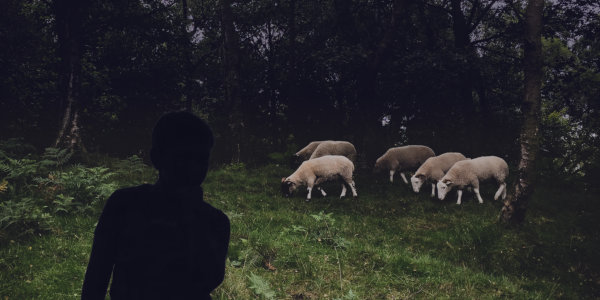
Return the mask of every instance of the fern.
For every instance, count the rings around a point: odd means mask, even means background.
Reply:
[[[48,147],[45,151],[40,162],[41,165],[46,168],[53,168],[51,167],[59,168],[63,166],[72,158],[73,152],[68,149],[62,149],[58,148]]]
[[[50,230],[50,228],[52,221],[51,215],[45,211],[46,207],[38,204],[40,203],[33,198],[27,197],[22,198],[11,201],[7,201],[0,203],[0,245],[7,241],[5,239],[29,235]]]
[[[8,189],[8,181],[4,180],[1,182],[0,183],[0,193],[3,193],[7,191]]]

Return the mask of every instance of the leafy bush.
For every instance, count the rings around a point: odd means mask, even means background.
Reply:
[[[32,198],[22,198],[12,201],[5,201],[0,204],[0,245],[6,243],[6,241],[28,235],[44,232],[49,230],[52,223],[51,215],[46,210],[46,206],[40,205],[40,203]]]
[[[67,149],[62,149],[49,147],[45,149],[45,151],[39,164],[45,168],[59,168],[65,165],[72,157],[73,153]]]
[[[118,188],[147,182],[155,178],[156,172],[135,155],[123,160],[110,159],[105,166],[89,167],[71,162],[72,154],[68,149],[46,148],[43,154],[37,157],[32,149],[26,145],[20,145],[21,140],[0,141],[0,242],[30,234],[44,231],[48,229],[54,215],[82,214],[97,213],[105,200]],[[21,151],[31,151],[26,153]]]
[[[0,160],[3,156],[16,157],[21,158],[31,153],[35,153],[36,149],[31,144],[25,143],[22,138],[12,138],[5,140],[0,140]]]
[[[143,159],[136,155],[134,155],[125,159],[117,160],[110,165],[111,169],[114,170],[114,177],[118,182],[124,186],[129,186],[138,184],[143,183],[149,183],[154,181],[156,177],[156,170],[143,162]]]
[[[30,188],[32,179],[38,174],[38,165],[35,160],[23,158],[24,159],[14,159],[7,156],[0,160],[0,177],[3,181],[7,181],[8,195],[12,197],[16,196],[18,194],[23,193]]]

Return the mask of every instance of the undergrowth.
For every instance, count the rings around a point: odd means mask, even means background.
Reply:
[[[72,153],[65,149],[48,148],[40,155],[36,155],[34,149],[19,140],[0,141],[0,245],[4,245],[10,241],[39,235],[52,229],[55,215],[96,215],[101,209],[105,200],[117,188],[151,180],[155,177],[154,171],[135,155],[124,160],[112,159],[108,165],[90,167],[72,161]]]
[[[377,177],[369,173],[358,173],[355,179],[360,197],[338,199],[339,184],[324,184],[328,197],[315,196],[310,202],[304,201],[306,191],[298,191],[291,199],[279,195],[280,178],[293,172],[289,167],[275,164],[250,168],[243,164],[231,164],[210,171],[204,186],[205,200],[228,214],[232,226],[225,281],[213,294],[214,299],[434,299],[442,298],[593,299],[600,296],[598,216],[600,209],[593,196],[558,182],[541,182],[529,206],[526,222],[519,227],[507,227],[497,221],[502,203],[492,200],[494,187],[482,186],[483,205],[478,203],[472,194],[465,193],[463,205],[455,205],[456,194],[450,194],[445,202],[430,198],[427,192],[417,195],[401,182],[390,184],[385,176]],[[5,299],[78,299],[99,211],[106,195],[115,188],[149,182],[156,174],[136,157],[125,160],[109,160],[102,166],[87,167],[66,163],[44,169],[35,157],[20,157],[5,155],[21,161],[19,176],[13,177],[3,171],[1,178],[8,183],[0,185],[2,205],[23,223],[9,225],[8,228],[30,228],[29,239],[11,237],[0,249],[0,298]],[[25,195],[21,198],[9,198],[8,195]],[[46,230],[47,234],[38,235],[37,230]]]

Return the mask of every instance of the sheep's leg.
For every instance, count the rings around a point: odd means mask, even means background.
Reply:
[[[400,174],[402,178],[405,183],[405,184],[409,184],[409,183],[406,178],[404,173],[402,171]]]
[[[344,183],[340,184],[342,185],[342,191],[340,195],[340,198],[345,197],[347,189],[346,188],[345,184]]]
[[[317,188],[325,198],[326,194],[327,195],[325,191],[319,185],[327,180],[322,177],[318,177],[320,178],[317,178],[314,184],[315,186],[319,186]]]
[[[317,178],[309,178],[307,181],[306,186],[307,184],[307,192],[308,190],[306,201],[310,201],[311,197],[312,190],[315,185],[315,179]]]
[[[432,183],[432,186],[431,197],[435,197],[435,193],[436,185],[435,183]]]
[[[455,204],[459,205],[461,204],[462,190],[457,190],[458,197],[457,199],[457,203]]]
[[[321,192],[322,196],[326,197],[325,196],[327,195],[325,191],[321,187],[317,187],[317,189]]]
[[[475,193],[480,204],[484,203],[483,202],[482,196],[481,198],[479,191],[479,188],[473,188],[474,192]]]
[[[505,184],[504,182],[504,187],[502,195],[502,200],[504,200],[506,198],[507,194],[506,182]]]
[[[498,200],[499,197],[504,193],[505,193],[506,185],[506,183],[501,183],[499,188],[495,194],[494,199],[494,200]],[[503,198],[504,200],[504,195]]]
[[[352,180],[350,180],[349,186],[350,186],[353,196],[353,197],[357,197],[358,196],[357,193],[355,186],[355,182]]]
[[[395,170],[390,170],[389,175],[390,173],[390,177],[389,178],[391,183],[393,183],[393,177],[395,173]]]

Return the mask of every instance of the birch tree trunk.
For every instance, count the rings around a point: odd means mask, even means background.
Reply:
[[[536,173],[535,165],[540,143],[539,126],[541,110],[541,88],[543,72],[541,33],[542,29],[543,0],[529,0],[526,10],[524,49],[524,99],[522,105],[522,111],[524,118],[520,136],[521,157],[518,168],[518,177],[514,193],[510,194],[505,201],[501,213],[501,219],[505,222],[520,223],[524,220],[527,204],[534,190],[534,181]]]

